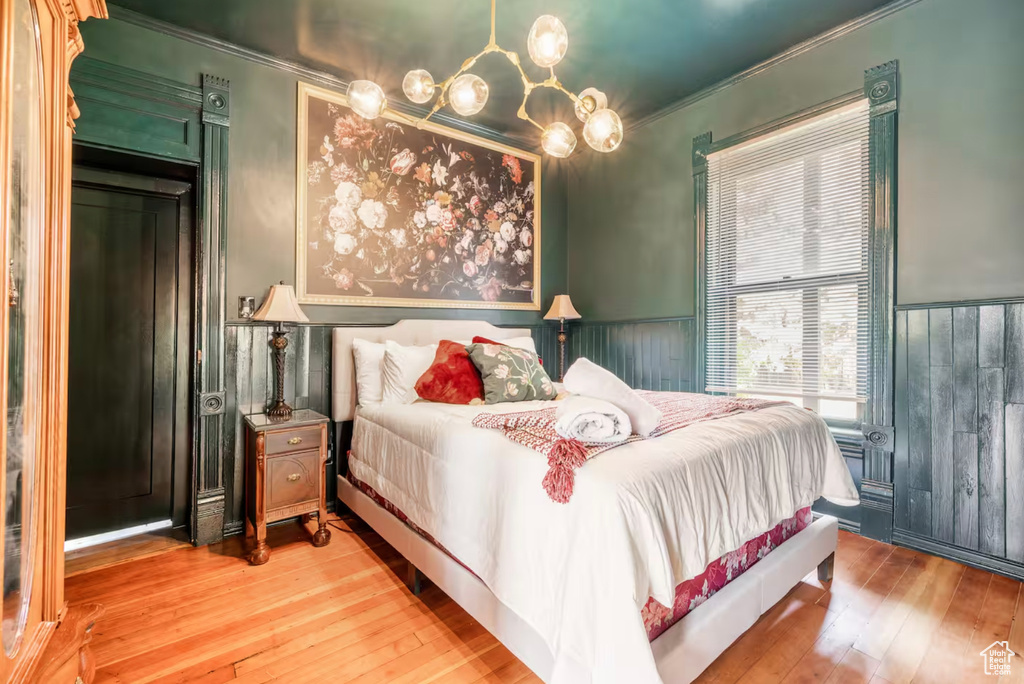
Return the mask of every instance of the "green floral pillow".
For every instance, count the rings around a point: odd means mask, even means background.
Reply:
[[[537,354],[526,350],[502,345],[477,343],[466,347],[469,357],[480,373],[483,383],[485,404],[491,404],[535,400],[553,400],[557,393],[552,382],[540,363]]]

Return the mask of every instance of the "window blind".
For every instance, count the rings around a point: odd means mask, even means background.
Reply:
[[[708,156],[708,207],[706,241],[706,391],[740,395],[785,397],[825,415],[856,420],[867,391],[869,355],[869,111],[865,100],[774,133],[715,152]]]

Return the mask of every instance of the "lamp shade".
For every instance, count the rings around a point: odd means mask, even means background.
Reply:
[[[544,318],[549,320],[552,319],[580,319],[581,315],[575,309],[570,299],[569,295],[561,294],[563,295],[556,295],[551,307]]]
[[[269,295],[251,319],[256,320],[276,322],[309,322],[308,317],[304,314],[299,306],[293,287],[282,282],[271,286]]]

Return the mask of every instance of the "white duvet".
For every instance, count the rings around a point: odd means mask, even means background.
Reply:
[[[494,594],[544,638],[555,658],[554,682],[660,682],[640,612],[650,596],[670,607],[676,585],[701,573],[708,563],[771,528],[822,496],[841,504],[856,504],[858,495],[842,457],[824,422],[812,412],[787,405],[692,425],[660,437],[618,446],[591,459],[577,472],[573,499],[567,504],[552,503],[540,484],[547,469],[545,456],[507,440],[499,431],[474,428],[469,423],[480,411],[511,412],[552,406],[549,402],[528,402],[491,406],[457,406],[419,402],[411,405],[361,407],[356,416],[350,465],[353,475],[386,497],[483,580]]]

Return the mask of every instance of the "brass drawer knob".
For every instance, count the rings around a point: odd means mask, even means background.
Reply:
[[[286,477],[289,482],[294,482],[298,481],[301,477],[301,475],[297,473],[294,473]]]
[[[288,444],[292,445],[296,445],[301,443],[303,438],[299,437],[293,437],[288,440]]]

